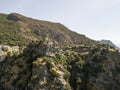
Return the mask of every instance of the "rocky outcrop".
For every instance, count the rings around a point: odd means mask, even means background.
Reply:
[[[26,17],[23,16],[19,14],[15,13],[12,13],[8,15],[7,18],[7,19],[13,21],[17,21],[15,22],[20,21],[25,22],[26,21]]]
[[[45,58],[36,58],[38,59],[33,62],[32,75],[31,80],[29,84],[31,89],[34,90],[68,90],[68,86],[70,87],[69,82],[68,84],[68,80],[65,79],[65,75],[66,73],[64,72],[68,72],[69,74],[69,72],[65,70],[64,66],[62,64],[54,65],[56,64],[52,61],[53,59],[51,58],[50,57],[48,62],[47,60],[48,58],[47,57]],[[69,88],[69,90],[71,90],[71,88]]]
[[[115,49],[106,45],[100,45],[102,44],[87,46],[89,45],[84,44],[80,45],[69,45],[60,47],[58,43],[58,45],[53,45],[56,44],[48,39],[45,39],[45,41],[42,41],[38,42],[38,41],[30,43],[22,52],[17,55],[15,54],[11,55],[7,55],[6,59],[0,62],[0,90],[120,90],[120,81],[119,83],[120,77],[120,59],[120,53]]]
[[[20,20],[16,15],[12,14],[8,15],[7,18],[8,20],[19,21]]]

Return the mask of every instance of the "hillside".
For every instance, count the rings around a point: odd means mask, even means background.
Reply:
[[[59,23],[55,23],[47,21],[43,21],[30,18],[14,13],[8,15],[4,14],[0,14],[0,90],[120,90],[120,52],[116,49],[106,44],[102,44],[88,38],[84,35],[79,34],[70,30],[63,25]]]
[[[63,45],[68,44],[79,44],[83,43],[90,44],[96,43],[95,41],[91,40],[84,35],[81,35],[68,29],[68,28],[63,25],[59,23],[55,23],[46,21],[38,20],[26,17],[16,13],[12,13],[8,15],[4,14],[0,14],[0,44],[15,45],[27,45],[29,42],[38,40],[38,41],[45,38],[47,34],[48,34],[51,39],[57,41],[58,41],[58,43]]]
[[[106,45],[100,45],[92,46],[81,44],[83,45],[74,45],[70,46],[70,45],[62,47],[58,47],[60,46],[54,42],[51,45],[51,41],[41,41],[39,42],[33,42],[28,45],[24,50],[19,52],[20,53],[14,52],[8,53],[8,54],[4,60],[0,61],[0,90],[120,90],[120,60],[120,53],[112,47],[110,48]]]

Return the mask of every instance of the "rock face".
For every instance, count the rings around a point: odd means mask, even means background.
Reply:
[[[55,63],[53,62],[47,61],[46,62],[47,58],[46,59],[40,58],[36,58],[38,59],[33,62],[32,75],[31,79],[30,84],[29,83],[31,89],[34,90],[58,90],[56,89],[63,90],[67,90],[68,87],[66,86],[68,85],[70,86],[67,80],[64,78],[65,74],[65,70],[63,66],[64,65],[55,65]],[[70,90],[70,88],[68,89]]]
[[[49,47],[49,53],[55,54],[52,57],[51,54],[46,54],[47,51],[48,53],[48,48],[47,49],[43,47],[47,47],[50,45],[46,42],[51,42],[48,38],[47,41],[33,42],[28,45],[21,54],[20,52],[16,57],[16,54],[10,55],[8,55],[6,59],[0,62],[0,90],[120,90],[120,86],[119,84],[120,76],[119,78],[120,72],[120,59],[120,53],[115,49],[106,45],[101,45],[101,44],[89,46],[85,44],[79,45],[72,45],[64,46],[60,48],[58,44],[54,48],[54,42],[51,47]],[[52,52],[55,51],[50,49],[56,49],[56,47],[59,47],[58,51],[56,52]],[[40,47],[43,48],[43,49],[40,49]]]
[[[7,18],[8,20],[19,21],[20,20],[16,15],[12,14],[8,15]]]
[[[42,55],[51,56],[51,55],[59,52],[59,47],[57,46],[57,42],[52,42],[54,41],[45,40],[47,41],[43,42],[43,44],[39,44],[38,49],[35,51],[41,54]]]
[[[57,41],[49,40],[50,39],[46,40],[46,38],[44,41],[40,41],[38,44],[38,41],[36,45],[29,45],[28,44],[29,48],[27,52],[31,52],[37,55],[38,56],[43,56],[54,57],[55,55],[56,54],[60,52],[61,50],[59,46],[58,45]]]

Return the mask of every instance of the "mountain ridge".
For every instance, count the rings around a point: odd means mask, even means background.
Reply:
[[[9,35],[10,36],[9,38],[8,44],[15,45],[15,42],[13,41],[19,42],[17,43],[18,45],[23,43],[24,44],[29,43],[29,41],[37,40],[42,39],[44,39],[45,38],[47,34],[49,34],[49,38],[53,39],[53,40],[57,41],[61,44],[63,45],[64,44],[83,44],[81,43],[92,44],[97,42],[88,38],[84,35],[82,35],[70,30],[66,27],[63,25],[59,23],[55,23],[47,21],[38,20],[26,17],[22,15],[14,13],[13,13],[6,15],[2,15],[0,20],[4,19],[2,20],[5,20],[0,22],[2,23],[0,23],[3,28],[0,28],[0,31],[4,33],[0,34],[3,35],[5,38],[2,38],[2,35],[1,37],[1,43],[3,43],[2,41],[7,41],[5,40],[7,37],[5,37],[6,35],[7,32],[13,35]],[[19,38],[15,38],[18,40],[12,40],[13,38],[15,39],[13,34],[11,33],[15,33],[15,31],[17,35],[15,35],[21,37]],[[11,24],[11,26],[8,25]],[[7,24],[2,24],[5,23]],[[11,36],[12,36],[13,36],[12,38]],[[9,28],[6,28],[7,27]],[[13,28],[14,27],[16,28]],[[19,40],[20,39],[22,40]]]

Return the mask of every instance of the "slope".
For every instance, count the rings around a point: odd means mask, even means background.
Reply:
[[[44,41],[40,41],[42,42],[34,42],[30,44],[25,48],[23,52],[16,55],[16,53],[12,54],[13,55],[8,54],[8,56],[4,60],[0,62],[0,90],[120,90],[120,62],[119,57],[120,59],[120,53],[116,50],[114,48],[110,48],[106,46],[102,45],[93,46],[79,45],[65,46],[61,48],[57,44],[55,47],[54,43],[50,48],[49,44]]]
[[[32,41],[43,39],[45,38],[48,33],[50,39],[57,41],[58,41],[58,43],[63,45],[68,44],[79,44],[83,43],[90,44],[96,43],[96,42],[88,38],[84,35],[79,34],[68,29],[68,28],[63,25],[59,23],[55,23],[46,21],[38,20],[26,17],[16,13],[12,13],[8,15],[4,14],[0,14],[0,42],[1,44],[18,45],[25,45]]]

